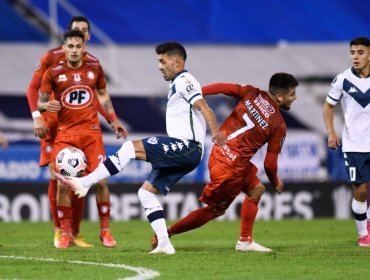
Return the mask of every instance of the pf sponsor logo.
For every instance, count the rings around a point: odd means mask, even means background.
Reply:
[[[70,109],[81,109],[87,107],[93,101],[94,97],[93,91],[90,87],[82,85],[77,85],[79,86],[74,86],[69,88],[62,93],[62,97],[61,99],[63,106],[64,106]]]

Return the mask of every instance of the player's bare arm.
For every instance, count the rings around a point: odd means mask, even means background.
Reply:
[[[324,107],[324,121],[327,129],[328,137],[328,147],[331,149],[336,150],[340,144],[340,141],[336,134],[334,127],[334,121],[333,123],[334,117],[334,106],[330,104],[327,102],[325,102]]]
[[[59,101],[55,100],[49,101],[50,95],[51,94],[41,93],[39,94],[38,103],[38,110],[41,112],[48,111],[52,112],[56,112],[60,110],[61,108]],[[39,137],[41,138],[45,138],[48,131],[48,129],[42,117],[43,116],[39,116],[34,118],[34,135]]]
[[[119,120],[116,115],[114,110],[113,105],[106,89],[99,89],[97,90],[98,94],[98,98],[101,105],[101,106],[104,110],[110,117],[110,123],[112,128],[115,132],[117,139],[121,138],[122,136],[125,140],[126,139],[128,135],[127,131],[123,125]]]
[[[219,130],[215,116],[212,110],[203,99],[199,99],[194,103],[194,107],[201,112],[207,123],[210,129],[212,136],[212,141],[221,147],[225,144],[226,144],[226,138],[224,134]]]

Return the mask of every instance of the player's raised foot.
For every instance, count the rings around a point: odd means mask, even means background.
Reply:
[[[73,238],[71,234],[62,234],[57,245],[58,246],[54,246],[59,249],[64,249],[70,247],[70,246],[72,243]]]
[[[113,248],[116,247],[116,242],[110,231],[111,230],[103,230],[100,235],[100,239],[105,247],[109,248]]]
[[[170,241],[166,246],[162,247],[158,246],[153,250],[148,253],[150,254],[166,254],[170,255],[175,254],[175,250]]]
[[[55,173],[55,176],[64,184],[71,188],[76,195],[80,198],[86,196],[87,193],[89,189],[89,187],[83,187],[80,181],[80,178],[74,177],[65,177],[62,175],[58,173]]]
[[[60,240],[62,234],[60,229],[56,229],[54,233],[54,241],[53,243],[56,248],[58,248]]]
[[[358,245],[362,247],[370,247],[370,235],[366,235],[368,236],[360,237],[358,240]]]
[[[85,241],[84,237],[80,234],[79,234],[73,238],[73,245],[84,248],[87,248],[94,247],[94,245]]]
[[[235,248],[237,251],[249,251],[264,252],[268,252],[272,251],[272,249],[265,247],[259,244],[252,240],[253,241],[248,241],[244,242],[239,240],[236,245]]]

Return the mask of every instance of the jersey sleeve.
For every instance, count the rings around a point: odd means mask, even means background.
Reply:
[[[104,89],[106,88],[106,84],[105,75],[103,69],[100,64],[99,62],[98,67],[98,71],[97,88],[100,89]]]
[[[197,100],[203,99],[202,90],[200,85],[194,78],[187,76],[185,76],[178,80],[177,84],[176,82],[176,87],[177,89],[189,103],[193,105]]]
[[[335,106],[338,103],[342,96],[343,84],[344,76],[343,74],[339,74],[339,75],[335,77],[331,84],[331,88],[327,96],[326,101],[330,104]]]
[[[272,135],[268,142],[267,151],[273,153],[280,153],[284,143],[286,135],[286,126],[282,124],[277,127],[272,134]]]
[[[241,92],[242,86],[237,84],[227,83],[214,83],[216,84],[212,84],[202,87],[203,94],[206,96],[207,95],[213,95],[222,93],[226,95],[236,97],[240,99],[241,97]]]
[[[41,83],[40,92],[44,93],[51,94],[53,87],[53,81],[52,72],[52,68],[49,68],[45,73],[43,76],[42,82]]]
[[[31,113],[35,111],[37,111],[38,93],[39,90],[41,86],[42,81],[44,74],[49,67],[51,66],[50,58],[50,54],[48,51],[41,59],[39,64],[33,75],[31,80],[27,89],[27,98]]]

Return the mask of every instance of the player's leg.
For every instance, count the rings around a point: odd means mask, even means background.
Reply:
[[[168,228],[168,232],[170,235],[178,234],[195,229],[224,214],[226,210],[235,198],[240,192],[241,181],[239,177],[221,164],[211,155],[209,162],[209,168],[211,181],[212,182],[206,185],[200,198],[200,201],[208,205],[207,206],[193,211]],[[155,244],[155,236],[152,240],[152,248]]]
[[[80,226],[83,216],[85,203],[85,199],[83,198],[79,198],[72,192],[74,191],[69,190],[69,195],[71,199],[72,213],[72,227],[73,241],[73,245],[80,247],[86,248],[93,247],[94,245],[90,243],[87,242],[82,234],[80,234]]]
[[[370,161],[370,153],[344,153],[346,171],[350,182],[351,182],[353,191],[352,209],[358,234],[358,245],[364,247],[370,247],[370,237],[368,233],[367,226],[367,197],[368,185],[370,169],[370,164],[367,163]]]
[[[49,178],[48,192],[48,196],[51,215],[53,221],[54,227],[54,240],[53,242],[54,246],[57,246],[61,235],[60,224],[57,214],[57,205],[56,201],[57,191],[57,181],[55,177],[54,164],[53,149],[53,145],[54,137],[49,133],[45,139],[40,139],[40,155],[39,164],[41,168],[47,166],[49,170],[50,180]]]
[[[98,212],[100,220],[100,239],[105,247],[112,248],[116,246],[116,241],[111,233],[109,225],[110,215],[110,195],[108,187],[106,180],[101,180],[96,186],[96,200]]]
[[[65,186],[58,182],[57,187],[57,212],[61,227],[61,236],[59,244],[55,248],[68,248],[71,244],[73,239],[72,230],[72,222],[71,224],[72,217],[72,213],[71,200],[69,196],[69,189]]]
[[[367,183],[363,183],[358,185],[352,185],[353,192],[352,209],[358,234],[358,245],[367,247],[370,246],[370,238],[368,234],[368,230],[367,228],[368,224],[367,219],[367,193],[368,187]]]
[[[175,250],[170,241],[169,236],[167,232],[166,222],[165,221],[163,208],[158,198],[159,191],[149,182],[145,181],[141,188],[139,189],[138,194],[139,199],[145,211],[145,213],[150,224],[158,239],[158,246],[152,251],[149,253],[158,254],[156,253],[167,254],[174,254]]]
[[[58,218],[57,211],[57,205],[56,201],[57,193],[57,181],[55,177],[54,165],[50,162],[48,165],[50,177],[48,188],[48,196],[51,214],[54,226],[54,241],[53,243],[56,247],[58,243],[61,235],[60,222]]]
[[[258,211],[258,204],[260,200],[265,189],[264,185],[258,180],[257,173],[258,169],[252,164],[250,164],[249,168],[245,171],[244,175],[243,190],[246,194],[241,208],[240,231],[240,237],[236,245],[235,249],[238,251],[256,251],[267,252],[272,250],[266,247],[262,246],[254,241],[253,236],[253,230],[254,224]]]
[[[89,187],[93,185],[98,183],[98,182],[116,174],[124,169],[124,168],[130,160],[135,158],[145,160],[144,158],[137,157],[136,150],[138,154],[144,149],[142,145],[141,140],[135,140],[133,141],[126,141],[117,152],[113,155],[109,156],[101,163],[99,165],[95,170],[86,176],[82,177],[80,181],[83,187]]]
[[[192,171],[199,163],[201,159],[201,151],[198,143],[191,141],[184,141],[168,137],[155,137],[143,140],[147,161],[151,162],[153,169],[148,178],[144,183],[138,193],[142,205],[145,211],[147,217],[158,239],[158,243],[155,249],[149,253],[154,254],[161,253],[166,254],[174,254],[175,250],[170,242],[165,220],[163,208],[158,199],[158,194],[167,195],[173,185],[185,175]]]

